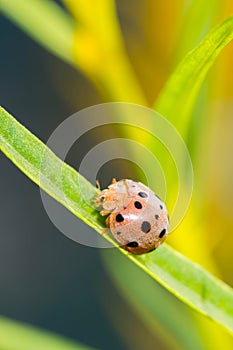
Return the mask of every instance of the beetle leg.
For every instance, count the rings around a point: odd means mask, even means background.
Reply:
[[[107,233],[109,229],[108,228],[104,228],[101,233],[101,235],[103,235],[107,234]]]
[[[108,210],[101,210],[100,213],[100,215],[105,216],[109,214],[111,212]]]

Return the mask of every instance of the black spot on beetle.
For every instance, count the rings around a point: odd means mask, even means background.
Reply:
[[[144,198],[148,197],[147,193],[143,192],[139,192],[138,195],[143,198]]]
[[[138,247],[138,242],[134,241],[127,243],[127,247],[130,247],[134,248]]]
[[[134,204],[135,208],[140,209],[142,209],[142,205],[139,201],[135,201]]]
[[[122,214],[117,214],[116,217],[116,221],[119,222],[123,222],[124,220],[124,216],[123,218]]]
[[[145,233],[147,233],[151,230],[151,226],[149,222],[145,221],[143,221],[141,226],[141,230]]]
[[[117,235],[120,235],[122,233],[119,231],[117,231]]]
[[[103,202],[105,198],[103,195],[100,199],[100,202]]]
[[[155,214],[155,219],[158,220],[159,219],[159,215],[157,214]]]
[[[160,207],[161,211],[163,208],[163,206],[161,204]]]
[[[162,238],[166,233],[166,229],[164,229],[160,232],[159,237],[160,238]]]

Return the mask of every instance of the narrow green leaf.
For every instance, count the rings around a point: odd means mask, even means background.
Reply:
[[[233,290],[227,285],[222,282],[198,265],[188,259],[170,247],[162,245],[159,250],[159,254],[155,254],[140,256],[134,259],[138,265],[148,273],[151,277],[155,278],[159,282],[177,297],[203,314],[223,325],[233,333]]]
[[[190,313],[191,309],[177,299],[171,294],[163,289],[159,284],[154,282],[151,278],[140,269],[115,251],[112,252],[104,251],[102,255],[107,269],[111,277],[129,304],[131,304],[133,309],[140,317],[151,331],[165,343],[169,349],[201,350],[205,350],[208,343],[208,337],[203,339],[202,333],[198,331],[198,327]],[[216,345],[215,349],[218,349]]]
[[[3,350],[91,350],[91,348],[85,346],[66,339],[57,335],[54,335],[50,333],[45,331],[39,330],[29,325],[24,324],[14,321],[8,319],[0,316],[0,349]]]
[[[29,0],[0,0],[0,11],[34,39],[51,52],[67,62],[68,63],[73,64],[73,53],[74,31],[74,26],[72,18],[59,6],[53,1]]]
[[[158,98],[155,105],[155,109],[162,114],[173,123],[184,138],[186,136],[190,121],[192,110],[201,86],[206,75],[210,68],[221,51],[233,38],[233,17],[230,17],[215,29],[210,32],[201,42],[196,48],[188,53],[171,76]]]
[[[223,3],[218,0],[205,0],[205,6],[203,6],[203,0],[189,0],[184,6],[183,11],[180,12],[179,25],[180,30],[177,34],[177,44],[175,50],[175,62],[179,62],[184,57],[186,53],[192,49],[197,46],[204,36],[208,33],[219,18],[219,13],[223,7]],[[183,40],[179,40],[180,37]]]
[[[99,232],[103,229],[98,219],[98,212],[93,209],[92,204],[92,199],[97,193],[95,188],[86,180],[67,164],[63,162],[39,140],[2,108],[0,108],[0,149],[30,178],[54,198],[60,202],[76,215]],[[213,276],[198,265],[192,262],[165,244],[156,252],[141,256],[128,255],[126,251],[118,249],[147,273],[180,299],[195,309],[226,327],[228,330],[233,332],[233,292],[231,288]],[[106,239],[116,245],[111,238],[105,235]],[[85,192],[85,198],[82,196]]]
[[[94,210],[93,206],[91,202],[97,191],[88,181],[67,164],[63,162],[38,139],[12,117],[3,109],[0,106],[0,148],[10,159],[15,165],[46,192],[50,195],[89,225],[96,228],[101,229],[99,225],[96,225],[96,220],[98,216],[98,212]],[[85,199],[80,195],[85,187]]]

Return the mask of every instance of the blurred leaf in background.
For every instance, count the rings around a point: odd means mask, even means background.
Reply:
[[[49,350],[91,350],[91,348],[85,346],[71,341],[44,331],[36,329],[28,325],[13,321],[6,318],[0,317],[0,348],[4,350],[42,350],[40,349]]]

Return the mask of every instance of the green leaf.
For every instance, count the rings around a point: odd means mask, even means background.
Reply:
[[[171,76],[159,96],[155,105],[155,109],[162,114],[174,124],[183,137],[186,137],[192,113],[193,107],[202,84],[210,68],[221,51],[233,38],[233,17],[230,17],[215,29],[210,32],[195,49],[189,52],[178,66],[175,71]]]
[[[159,250],[159,254],[146,255],[137,257],[136,261],[138,265],[148,273],[151,277],[155,278],[159,282],[177,297],[203,314],[223,325],[233,333],[233,290],[201,267],[183,256],[172,248],[167,246],[162,246]]]
[[[126,299],[128,304],[131,304],[133,309],[140,317],[155,336],[160,338],[166,344],[168,349],[205,350],[208,346],[209,337],[206,334],[204,338],[190,313],[191,309],[177,299],[171,294],[163,289],[158,283],[154,283],[152,279],[134,264],[132,264],[126,259],[115,251],[111,252],[105,250],[102,254],[105,264],[105,266],[121,293]],[[217,345],[214,349],[218,349]]]
[[[39,140],[2,108],[0,108],[0,149],[9,158],[30,178],[48,193],[98,232],[102,232],[103,226],[100,224],[98,212],[93,209],[92,204],[92,200],[97,192],[95,188],[72,168],[61,160]],[[148,274],[181,300],[195,309],[224,326],[229,330],[233,332],[233,292],[231,288],[213,276],[198,265],[192,262],[165,244],[158,251],[142,256],[138,256],[130,255],[122,249],[118,249]],[[106,239],[116,245],[111,238],[105,235]]]
[[[67,350],[91,350],[91,348],[82,345],[45,331],[39,330],[29,325],[24,324],[0,317],[0,349],[3,350]]]
[[[176,40],[177,42],[175,50],[175,62],[179,62],[185,55],[188,51],[197,46],[202,39],[211,29],[218,19],[220,11],[223,5],[219,0],[205,0],[205,7],[202,0],[191,0],[187,2],[183,8],[183,13],[180,14],[179,22],[179,26],[180,30],[177,34]],[[182,37],[182,40],[179,40],[179,37]]]
[[[73,57],[74,27],[73,19],[59,6],[53,1],[29,0],[0,0],[0,11],[34,39],[51,52],[72,65],[74,64]]]
[[[96,223],[98,214],[94,209],[92,203],[92,198],[97,195],[97,190],[83,177],[67,164],[63,162],[38,139],[19,123],[2,108],[0,106],[0,148],[10,159],[15,165],[46,192],[50,195],[89,225],[100,231],[102,228]],[[85,189],[85,199],[82,197],[83,189]]]

